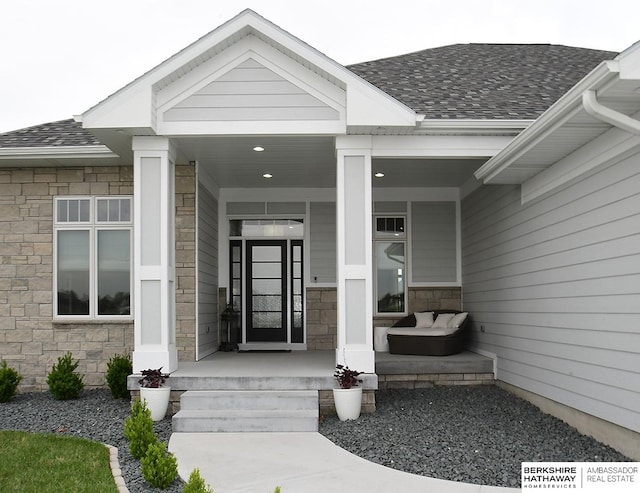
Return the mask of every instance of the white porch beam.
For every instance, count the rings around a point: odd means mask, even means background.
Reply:
[[[485,158],[494,156],[513,140],[514,135],[492,136],[446,135],[421,135],[419,136],[373,136],[372,145],[372,156],[376,158],[414,158],[429,157],[442,158],[481,157]]]
[[[336,139],[337,161],[336,209],[337,213],[337,308],[338,317],[336,362],[362,372],[371,373],[375,372],[375,357],[373,349],[373,336],[372,319],[373,315],[372,260],[372,235],[371,136],[341,136]]]
[[[177,352],[175,340],[175,300],[174,181],[174,154],[170,140],[164,137],[133,137],[132,147],[134,154],[134,257],[135,272],[134,291],[135,309],[133,367],[135,373],[144,369],[162,367],[167,373],[177,369]]]

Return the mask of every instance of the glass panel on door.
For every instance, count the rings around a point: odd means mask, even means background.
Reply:
[[[303,278],[303,242],[300,240],[292,240],[291,243],[291,339],[293,343],[303,343],[303,326],[304,320],[303,299],[304,295]]]
[[[247,326],[247,342],[258,342],[262,341],[279,342],[287,342],[286,304],[286,290],[287,286],[286,279],[286,241],[247,241],[247,292],[248,298],[246,318]]]

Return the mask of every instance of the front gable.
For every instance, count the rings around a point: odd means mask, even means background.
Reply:
[[[319,74],[280,52],[254,35],[250,35],[237,42],[222,53],[208,60],[195,69],[183,74],[179,72],[171,74],[154,85],[155,103],[155,118],[158,133],[168,135],[189,135],[243,133],[344,133],[346,125],[346,86],[324,73]]]
[[[173,105],[167,105],[167,110],[159,109],[158,113],[164,122],[209,121],[298,120],[339,120],[344,114],[344,105],[333,108],[289,80],[252,58],[248,59],[207,85]]]
[[[415,112],[301,41],[249,10],[245,10],[235,18],[205,36],[86,112],[80,117],[84,127],[92,129],[136,129],[136,133],[169,135],[306,133],[313,134],[345,134],[348,126],[371,126],[414,127],[417,119]]]

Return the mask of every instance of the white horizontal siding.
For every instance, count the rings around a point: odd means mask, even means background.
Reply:
[[[310,231],[309,235],[310,241],[310,282],[327,283],[336,283],[336,268],[337,264],[336,251],[336,207],[335,203],[327,202],[312,202],[310,205]]]
[[[519,186],[482,187],[464,200],[462,206],[463,297],[465,310],[472,314],[474,346],[498,355],[498,378],[512,384],[633,430],[640,431],[640,157],[636,155],[621,162],[601,167],[538,201],[521,206]]]
[[[164,112],[164,121],[170,122],[199,121],[261,121],[336,120],[340,118],[339,112],[322,101],[254,60],[249,59]]]
[[[411,240],[412,282],[455,282],[457,278],[457,262],[456,235],[457,227],[455,202],[411,202]]]
[[[198,320],[198,360],[216,351],[219,346],[218,313],[218,205],[216,200],[203,186],[199,184],[198,189]]]

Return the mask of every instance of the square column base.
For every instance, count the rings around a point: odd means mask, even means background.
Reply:
[[[375,373],[375,353],[372,348],[356,348],[344,347],[336,349],[336,364],[341,364],[348,367],[352,370],[358,371],[362,373]]]
[[[177,370],[178,366],[177,350],[174,347],[167,350],[134,350],[133,355],[133,373],[139,373],[143,370],[150,369],[156,369],[162,366],[162,372],[169,373]]]

